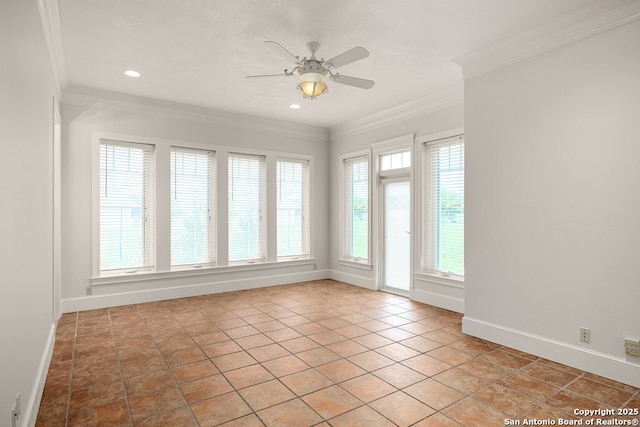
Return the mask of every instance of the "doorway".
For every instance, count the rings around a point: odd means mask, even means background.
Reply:
[[[382,180],[382,234],[383,238],[382,245],[383,256],[382,269],[382,288],[391,292],[408,296],[411,284],[411,190],[409,177],[399,177]]]

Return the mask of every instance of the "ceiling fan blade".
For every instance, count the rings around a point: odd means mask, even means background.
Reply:
[[[375,82],[371,80],[364,79],[355,77],[347,76],[339,74],[335,74],[330,77],[331,80],[337,83],[343,84],[360,88],[365,89],[369,89],[374,86]]]
[[[359,60],[365,58],[369,56],[369,52],[364,48],[359,46],[351,49],[345,52],[330,59],[325,61],[325,63],[328,68],[337,68]]]
[[[293,73],[281,73],[279,74],[273,74],[259,75],[255,75],[245,76],[245,78],[264,78],[283,77],[288,77],[293,75]]]
[[[270,47],[277,53],[281,56],[288,60],[292,59],[295,63],[299,63],[299,58],[293,54],[280,44],[274,41],[265,41],[264,43],[268,46]]]

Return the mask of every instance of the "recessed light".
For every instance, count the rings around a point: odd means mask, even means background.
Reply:
[[[130,77],[140,77],[141,75],[140,73],[134,70],[128,70],[124,72],[124,74]]]
[[[298,104],[291,104],[289,107],[289,108],[294,109],[299,109],[302,107]]]

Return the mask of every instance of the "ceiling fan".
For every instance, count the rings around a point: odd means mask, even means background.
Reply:
[[[285,68],[284,73],[246,76],[248,78],[289,77],[296,74],[300,77],[297,88],[303,92],[303,98],[314,99],[328,91],[327,78],[334,82],[364,89],[368,89],[374,86],[375,81],[339,74],[332,71],[334,69],[368,57],[369,53],[365,48],[358,46],[344,52],[328,60],[316,58],[315,54],[319,47],[319,43],[310,41],[307,45],[312,55],[308,58],[294,55],[280,44],[273,41],[265,41],[264,43],[271,47],[279,54],[288,60],[293,60],[295,67],[290,71]]]

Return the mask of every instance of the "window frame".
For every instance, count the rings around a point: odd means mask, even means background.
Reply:
[[[239,265],[259,263],[265,263],[268,259],[268,242],[267,238],[268,226],[268,212],[269,208],[268,191],[267,156],[263,154],[255,154],[244,152],[233,151],[228,153],[227,160],[227,222],[226,226],[227,230],[227,243],[228,265]],[[259,194],[259,216],[260,214],[259,222],[258,241],[260,256],[256,258],[231,259],[230,220],[230,204],[231,193],[229,189],[232,184],[231,174],[232,172],[230,163],[233,157],[239,158],[254,159],[259,160],[260,167],[259,172],[261,175]]]
[[[434,148],[450,145],[462,144],[464,150],[465,140],[462,128],[451,132],[421,138],[418,142],[421,148],[422,183],[421,192],[422,203],[421,204],[421,248],[420,265],[422,274],[455,280],[456,281],[464,281],[464,272],[461,274],[437,268],[436,251],[435,245],[437,244],[438,238],[433,234],[434,230],[430,227],[435,221],[433,220],[434,208],[430,198],[430,194],[433,186],[431,164],[429,159],[430,153]],[[464,151],[462,159],[463,165],[463,198],[464,196]],[[464,227],[463,229],[463,243],[464,241]],[[464,251],[462,260],[464,263]]]
[[[372,246],[372,172],[371,155],[369,149],[340,156],[339,160],[340,164],[340,198],[339,202],[340,208],[340,249],[339,264],[362,269],[371,270],[373,266],[371,260]],[[350,253],[351,241],[350,207],[347,197],[349,183],[347,181],[347,164],[362,158],[367,165],[367,259],[355,257]]]
[[[170,194],[169,222],[170,230],[170,246],[169,250],[170,262],[170,269],[174,270],[195,268],[212,267],[217,264],[217,189],[217,156],[215,150],[172,145],[169,147],[170,163],[175,152],[206,154],[209,168],[207,180],[209,186],[208,191],[208,234],[207,238],[208,242],[208,260],[205,262],[195,262],[175,264],[173,261],[173,253],[172,249],[173,239],[173,205],[174,195]],[[172,173],[174,166],[171,162],[169,166],[169,178],[171,181],[169,191],[171,192],[175,181]]]
[[[379,176],[390,176],[410,173],[414,163],[412,145],[413,145],[411,140],[410,145],[392,150],[388,151],[382,151],[376,154],[377,160],[378,161],[377,170]],[[404,155],[408,153],[409,157],[409,164],[399,167],[393,167],[383,168],[384,158],[389,158],[392,162],[392,156],[398,154]],[[400,161],[404,164],[404,158]]]
[[[309,259],[311,256],[311,228],[310,226],[312,213],[310,207],[310,187],[311,163],[309,159],[302,158],[284,157],[279,156],[275,159],[276,163],[276,187],[275,185],[276,195],[275,205],[276,213],[276,256],[278,261],[302,259]],[[278,182],[279,166],[280,162],[287,163],[296,163],[302,165],[301,190],[302,193],[301,198],[301,219],[302,223],[301,238],[301,252],[297,254],[285,255],[280,255],[278,245],[279,232],[278,227],[278,213],[280,198],[278,193],[280,183]]]
[[[88,169],[91,176],[91,239],[90,246],[91,271],[86,293],[91,296],[94,286],[142,283],[158,280],[185,278],[224,276],[234,272],[258,270],[268,272],[283,268],[309,268],[315,271],[314,246],[314,215],[307,215],[309,230],[309,257],[296,259],[278,259],[276,243],[276,163],[278,159],[308,161],[309,212],[313,212],[314,202],[311,190],[315,190],[314,166],[315,158],[314,154],[303,154],[284,151],[255,149],[247,147],[227,146],[216,143],[145,137],[129,134],[93,131],[90,135],[91,164]],[[100,271],[99,245],[100,223],[100,143],[103,139],[133,144],[146,144],[154,147],[154,188],[155,194],[154,221],[154,264],[152,268],[129,271],[122,270],[105,272]],[[171,246],[170,153],[172,147],[216,152],[216,188],[215,227],[216,265],[188,266],[171,266]],[[250,263],[229,262],[228,255],[228,157],[234,153],[263,157],[265,161],[265,214],[268,220],[264,221],[265,249],[265,258],[263,262]]]
[[[93,248],[93,259],[92,268],[94,277],[125,274],[154,271],[156,267],[156,210],[157,200],[155,196],[156,186],[155,176],[156,164],[155,144],[145,141],[138,140],[134,141],[128,138],[98,136],[94,137],[93,163],[95,172],[92,178],[93,190],[92,194],[93,228],[92,232]],[[145,196],[144,201],[146,218],[143,231],[144,253],[144,265],[136,267],[130,267],[110,269],[102,269],[101,262],[101,181],[102,174],[101,163],[101,153],[103,145],[126,147],[145,150],[149,155],[149,169],[143,170],[143,179],[148,181],[150,190]]]

